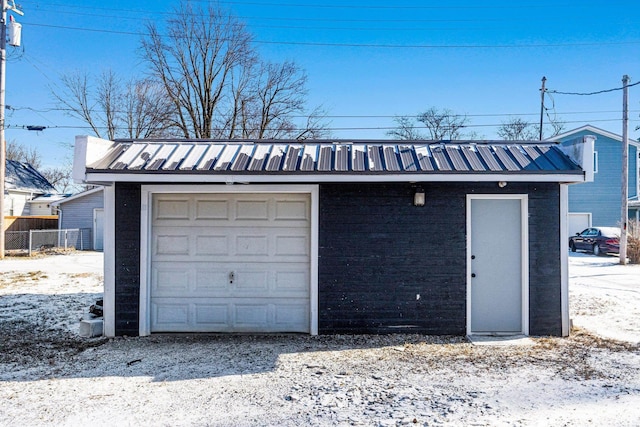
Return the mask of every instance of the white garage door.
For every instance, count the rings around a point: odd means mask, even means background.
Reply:
[[[591,213],[569,213],[568,236],[573,236],[587,228],[591,227]]]
[[[153,197],[151,264],[151,332],[310,332],[310,197],[306,194],[158,194]]]

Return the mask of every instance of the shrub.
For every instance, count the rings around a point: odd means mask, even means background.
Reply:
[[[640,222],[637,220],[629,220],[628,224],[627,235],[627,256],[631,264],[640,264]]]

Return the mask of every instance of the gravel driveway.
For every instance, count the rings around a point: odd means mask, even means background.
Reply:
[[[48,260],[10,260],[0,266],[0,425],[110,425],[286,426],[317,425],[637,425],[640,418],[640,347],[634,339],[615,340],[583,328],[575,329],[570,338],[533,338],[506,345],[474,345],[462,337],[410,335],[374,336],[312,336],[298,335],[266,336],[167,335],[142,338],[84,339],[77,336],[77,319],[101,293],[100,269],[90,270],[90,254],[77,254],[55,259],[57,267],[48,268]],[[592,258],[607,265],[589,265],[588,258],[572,257],[571,280],[572,316],[576,324],[588,325],[594,315],[626,316],[616,311],[615,290],[592,290],[599,267],[613,274],[637,279],[638,268],[617,266],[614,260]],[[626,293],[622,299],[640,306],[637,292]],[[604,297],[608,298],[604,308],[597,303]],[[626,323],[640,324],[637,318]]]

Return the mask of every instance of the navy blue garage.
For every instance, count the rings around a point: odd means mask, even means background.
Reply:
[[[77,137],[73,177],[85,183],[104,185],[105,335],[145,335],[170,332],[204,332],[251,333],[296,332],[313,334],[402,332],[463,335],[569,335],[567,252],[567,185],[592,180],[593,137],[583,137],[569,143],[445,141],[172,141],[107,141],[89,137]]]

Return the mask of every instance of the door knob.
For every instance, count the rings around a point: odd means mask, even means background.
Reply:
[[[474,274],[473,272],[471,275],[472,278],[475,278],[476,276],[475,272]]]

